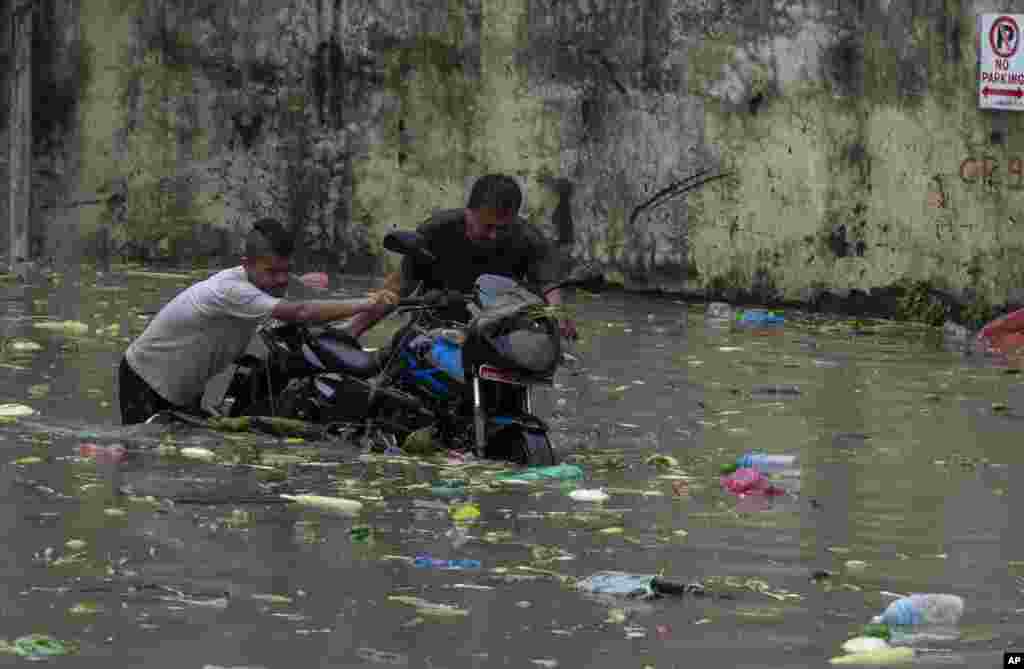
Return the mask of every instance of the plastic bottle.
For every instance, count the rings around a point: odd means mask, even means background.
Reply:
[[[428,555],[418,555],[414,560],[414,566],[421,568],[433,568],[453,570],[480,569],[482,565],[480,561],[468,559],[440,559],[434,558]]]
[[[737,459],[736,464],[738,468],[753,468],[767,474],[791,471],[797,469],[797,456],[793,455],[779,454],[770,454],[762,452],[750,452]]]
[[[890,626],[923,625],[950,626],[957,624],[964,611],[964,602],[961,597],[949,594],[913,594],[907,597],[903,597],[891,603],[881,615],[873,618],[872,623],[880,623]]]

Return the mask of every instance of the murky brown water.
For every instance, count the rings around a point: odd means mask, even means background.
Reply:
[[[487,469],[364,460],[344,444],[289,444],[262,437],[248,440],[263,451],[294,456],[264,461],[264,469],[191,461],[157,454],[159,444],[202,445],[226,456],[246,446],[240,439],[158,427],[118,428],[115,370],[126,341],[146,325],[137,312],[157,309],[188,281],[134,277],[101,291],[89,276],[48,289],[7,286],[0,321],[6,349],[0,368],[0,401],[28,404],[40,413],[0,427],[4,446],[0,517],[5,536],[0,581],[3,639],[39,631],[78,644],[77,654],[57,660],[70,666],[102,657],[127,667],[263,666],[267,669],[388,665],[419,667],[820,667],[897,593],[928,591],[960,593],[968,603],[958,638],[926,645],[916,661],[924,665],[999,666],[1004,648],[1023,649],[1024,541],[1012,511],[1023,499],[1013,480],[1024,469],[1022,384],[997,360],[966,357],[926,329],[795,317],[772,336],[711,327],[700,309],[661,299],[610,294],[578,304],[585,340],[576,347],[583,366],[564,371],[537,404],[553,420],[558,445],[586,469],[585,488],[606,488],[612,497],[602,505],[574,502],[563,485],[472,487],[468,500],[482,511],[477,521],[457,527],[445,500],[431,495],[429,484],[444,477],[486,482]],[[712,585],[716,596],[647,602],[602,600],[573,591],[550,573],[579,579],[601,569],[653,572]],[[801,477],[784,482],[791,493],[767,503],[730,496],[718,486],[718,466],[753,448],[800,454]],[[168,504],[167,497],[239,498],[265,496],[281,490],[345,496],[365,502],[357,518],[333,516],[280,504]],[[119,443],[137,452],[117,466],[78,457],[82,442]],[[414,568],[407,559],[420,554],[480,560],[482,570],[446,571]],[[43,318],[84,320],[91,332],[74,336],[32,327]],[[469,614],[440,616],[396,595],[453,605]],[[654,452],[677,457],[679,468],[659,469],[644,462]],[[776,383],[800,388],[800,395],[751,392]],[[35,340],[42,350],[14,353],[12,339]],[[349,533],[358,524],[373,528],[368,542]],[[824,582],[810,580],[817,569],[835,574]],[[12,464],[27,455],[43,459],[36,464]]]

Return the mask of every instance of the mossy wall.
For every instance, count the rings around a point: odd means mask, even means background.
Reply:
[[[630,287],[729,290],[770,299],[812,299],[820,291],[868,290],[909,280],[997,302],[1024,298],[1020,209],[1024,178],[1024,114],[978,110],[974,19],[980,11],[1014,11],[1013,1],[994,6],[968,0],[859,0],[855,2],[739,0],[456,0],[377,3],[366,0],[231,0],[220,4],[172,0],[80,0],[76,4],[88,82],[79,98],[76,183],[66,190],[101,202],[77,209],[83,236],[105,227],[120,250],[175,248],[175,239],[205,239],[214,227],[237,233],[259,214],[298,221],[315,260],[351,271],[379,271],[391,263],[378,244],[384,230],[415,225],[437,208],[461,207],[473,177],[493,170],[515,174],[527,189],[525,216],[553,236],[552,213],[559,201],[557,183],[570,183],[573,255],[601,261]],[[683,179],[700,171],[732,175],[683,194]],[[210,251],[210,243],[192,243],[189,258]],[[675,184],[677,196],[653,202],[651,198]]]

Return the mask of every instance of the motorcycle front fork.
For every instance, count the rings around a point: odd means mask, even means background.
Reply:
[[[486,434],[487,415],[483,403],[479,377],[473,376],[474,426],[475,448],[478,456],[482,456],[485,452],[487,435]],[[533,414],[531,386],[523,386],[525,409],[526,414]]]

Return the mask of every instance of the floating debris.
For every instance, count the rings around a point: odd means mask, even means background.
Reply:
[[[410,596],[390,595],[387,600],[414,606],[420,615],[430,615],[440,617],[463,617],[469,614],[468,610],[458,608],[452,605],[435,603],[416,597]]]
[[[913,648],[905,647],[893,647],[835,657],[829,660],[830,664],[839,665],[855,665],[880,666],[909,663],[914,661],[915,652]]]
[[[87,334],[89,331],[89,325],[78,321],[67,320],[65,321],[44,321],[32,323],[37,328],[61,332],[66,334],[77,335]]]
[[[673,468],[677,468],[679,464],[678,460],[672,456],[661,454],[654,454],[645,459],[646,464],[658,467]]]
[[[8,403],[6,404],[0,404],[0,417],[16,417],[32,415],[36,413],[36,410],[26,405],[13,403]]]
[[[183,457],[206,461],[211,461],[216,459],[216,454],[212,451],[208,449],[200,447],[186,447],[180,449],[177,453]]]
[[[290,495],[282,494],[278,496],[283,499],[291,501],[301,505],[310,507],[329,512],[352,513],[358,512],[363,506],[361,502],[343,498],[314,495]]]
[[[596,489],[591,490],[575,490],[569,493],[569,497],[575,501],[590,502],[604,502],[611,498],[604,490]]]
[[[451,508],[451,516],[454,521],[461,522],[477,519],[480,515],[480,509],[474,504],[463,504]]]
[[[30,340],[19,340],[15,339],[7,342],[5,348],[13,352],[23,353],[30,352],[36,352],[43,349],[42,345]]]

